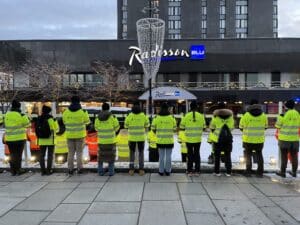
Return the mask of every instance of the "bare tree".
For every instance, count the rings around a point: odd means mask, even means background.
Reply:
[[[68,93],[64,90],[64,85],[63,81],[65,76],[69,75],[69,68],[67,65],[56,63],[49,64],[33,63],[32,62],[24,65],[22,69],[23,73],[27,74],[29,81],[29,86],[30,90],[34,90],[38,92],[38,93],[42,95],[42,100],[52,101],[58,103],[61,98]]]
[[[2,113],[5,114],[10,106],[11,102],[15,99],[17,95],[17,91],[14,90],[13,85],[13,71],[10,66],[6,63],[2,63],[1,65],[0,63],[0,105]]]
[[[122,92],[130,89],[129,80],[129,73],[126,67],[122,66],[123,67],[117,67],[109,63],[101,61],[95,61],[92,63],[92,67],[96,73],[101,75],[102,77],[102,82],[97,84],[96,85],[94,91],[95,89],[95,94],[96,94],[102,97],[101,98],[113,103],[122,100],[126,98]]]

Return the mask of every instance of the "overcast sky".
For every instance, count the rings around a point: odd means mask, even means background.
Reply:
[[[116,0],[0,0],[0,40],[11,39],[117,39],[117,11]],[[279,4],[279,37],[300,37],[300,0],[278,0]]]

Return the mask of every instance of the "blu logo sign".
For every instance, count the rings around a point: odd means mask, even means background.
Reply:
[[[205,59],[205,55],[206,51],[205,50],[205,46],[203,45],[192,45],[190,49],[191,57],[192,60],[201,60]]]

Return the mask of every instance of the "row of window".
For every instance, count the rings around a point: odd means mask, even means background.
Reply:
[[[122,22],[122,39],[127,39],[127,33],[128,29],[127,25],[128,13],[127,9],[128,5],[128,0],[123,0],[122,15],[123,13]]]
[[[168,13],[168,32],[169,30],[168,37],[170,39],[181,39],[181,0],[169,0]]]
[[[274,38],[278,37],[278,2],[277,0],[273,0],[273,37],[276,37]]]

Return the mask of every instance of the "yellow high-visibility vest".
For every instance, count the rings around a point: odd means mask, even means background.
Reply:
[[[177,127],[175,118],[171,115],[161,116],[159,115],[154,118],[151,128],[156,134],[157,138],[157,144],[174,144],[174,136],[173,138],[174,132],[175,132]]]
[[[240,121],[239,127],[243,130],[242,140],[246,143],[251,143],[255,144],[264,143],[265,139],[265,130],[268,126],[268,121],[267,117],[263,112],[262,114],[258,116],[253,116],[248,112],[244,115],[243,115]]]
[[[279,134],[278,139],[282,141],[289,141],[293,142],[295,141],[299,141],[299,132],[298,134],[300,127],[300,115],[298,111],[293,109],[294,110],[289,110],[283,115],[285,116],[278,116],[277,121],[275,125],[275,127],[279,129]]]
[[[189,143],[197,143],[201,142],[202,138],[202,133],[206,123],[205,120],[204,116],[198,112],[188,112],[182,119],[180,125],[180,129],[181,129],[185,130],[186,142]],[[194,113],[195,119],[193,116]]]
[[[90,121],[89,116],[87,112],[81,109],[78,110],[73,112],[68,109],[65,111],[64,112],[62,118],[64,123],[66,127],[66,137],[69,139],[73,139],[84,138],[86,135],[86,125],[90,123]]]
[[[30,126],[30,122],[28,117],[27,116],[20,113],[18,112],[13,111],[6,113],[4,122],[5,124],[6,131],[5,132],[6,136],[5,134],[6,141],[15,141],[26,140],[26,128]]]
[[[115,133],[119,130],[120,126],[118,121],[116,117],[112,115],[105,121],[100,121],[99,118],[96,118],[95,123],[95,129],[97,130],[98,134],[98,143],[101,144],[112,144],[116,143],[116,135]]]
[[[178,141],[181,145],[181,153],[187,153],[187,149],[186,142],[187,139],[184,131],[179,131],[178,137]]]
[[[128,129],[128,140],[131,141],[137,142],[140,141],[145,141],[145,129],[149,127],[150,123],[149,122],[149,118],[142,112],[138,114],[131,113],[126,117],[124,125],[125,128]]]

